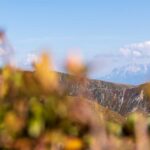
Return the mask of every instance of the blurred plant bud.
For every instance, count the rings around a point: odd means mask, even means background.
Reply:
[[[35,73],[38,80],[44,89],[45,90],[52,91],[57,89],[58,85],[58,78],[56,72],[55,72],[51,69],[53,69],[52,61],[48,56],[48,55],[44,53],[39,60],[40,61],[36,63],[35,66]]]
[[[39,118],[34,118],[29,121],[28,132],[30,136],[35,138],[39,136],[42,132],[44,129],[44,123],[43,119]]]
[[[73,54],[69,56],[67,60],[66,67],[67,71],[72,74],[77,75],[85,75],[87,71],[87,69],[83,62],[83,60],[82,60],[80,55],[76,55],[74,54],[73,56]]]

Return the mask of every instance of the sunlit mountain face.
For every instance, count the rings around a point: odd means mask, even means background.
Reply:
[[[121,67],[113,69],[112,72],[107,75],[101,78],[104,80],[115,82],[131,84],[137,85],[140,84],[150,81],[150,64],[131,64]]]

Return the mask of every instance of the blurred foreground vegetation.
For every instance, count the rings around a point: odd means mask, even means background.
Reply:
[[[67,91],[59,83],[59,77],[57,73],[51,71],[52,67],[52,63],[45,53],[38,62],[34,66],[34,72],[27,72],[8,66],[4,67],[0,72],[0,149],[5,150],[85,150],[128,150],[133,149],[146,150],[150,149],[150,121],[149,117],[139,113],[130,114],[130,116],[124,117],[101,106],[95,102],[88,101],[82,97],[73,97],[66,95]],[[76,76],[76,80],[80,80],[81,83],[86,77],[87,68],[83,65],[76,61],[71,61],[71,59],[65,64],[68,71]]]

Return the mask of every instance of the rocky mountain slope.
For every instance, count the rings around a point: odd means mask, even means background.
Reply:
[[[131,112],[133,112],[139,110],[143,112],[148,113],[150,112],[150,103],[149,99],[146,95],[144,87],[146,87],[144,85],[140,86],[136,86],[121,84],[116,84],[114,83],[97,80],[93,80],[82,78],[78,81],[75,76],[71,76],[66,74],[60,73],[58,73],[60,81],[60,85],[64,86],[69,96],[81,96],[86,98],[90,100],[94,100],[96,101],[103,106],[122,115],[126,115]]]

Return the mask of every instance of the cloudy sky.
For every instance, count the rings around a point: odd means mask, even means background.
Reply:
[[[123,65],[129,63],[148,63],[150,54],[150,8],[149,10],[150,0],[127,0],[123,1],[117,0],[45,0],[0,0],[0,26],[5,29],[6,29],[9,39],[13,45],[15,50],[16,60],[20,63],[18,64],[26,65],[40,53],[42,49],[46,49],[47,51],[52,53],[58,66],[61,66],[62,62],[69,52],[76,52],[81,54],[85,60],[98,70],[107,72],[114,67]]]

